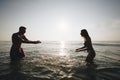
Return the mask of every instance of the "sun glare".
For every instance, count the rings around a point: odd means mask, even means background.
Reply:
[[[67,24],[65,22],[61,22],[59,25],[59,30],[65,32],[67,31]]]

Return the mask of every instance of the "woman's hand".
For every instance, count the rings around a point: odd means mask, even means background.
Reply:
[[[82,50],[79,48],[74,51],[76,52],[80,52]]]

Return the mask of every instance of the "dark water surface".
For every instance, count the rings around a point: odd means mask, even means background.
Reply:
[[[0,44],[0,80],[120,80],[120,75],[119,77],[120,71],[120,42],[95,42],[94,41],[93,46],[97,54],[94,61],[94,64],[86,64],[84,61],[87,55],[87,52],[80,52],[76,53],[75,50],[77,48],[81,47],[83,44],[80,42],[44,42],[41,44],[34,45],[30,44],[26,44],[22,45],[22,48],[23,46],[26,57],[22,60],[18,61],[10,61],[9,54],[10,49],[11,45],[11,42],[1,41]]]

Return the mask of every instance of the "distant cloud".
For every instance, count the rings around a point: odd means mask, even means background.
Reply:
[[[111,26],[109,27],[113,28],[117,28],[120,29],[120,18],[119,20],[115,20],[111,21]]]
[[[115,19],[117,20],[111,20],[97,24],[96,26],[102,29],[108,28],[109,29],[120,29],[120,19]]]

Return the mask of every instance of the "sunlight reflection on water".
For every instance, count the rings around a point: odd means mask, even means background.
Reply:
[[[66,42],[62,41],[60,43],[60,50],[59,55],[62,56],[67,56],[67,52],[66,54],[64,50],[65,48],[65,43]]]

